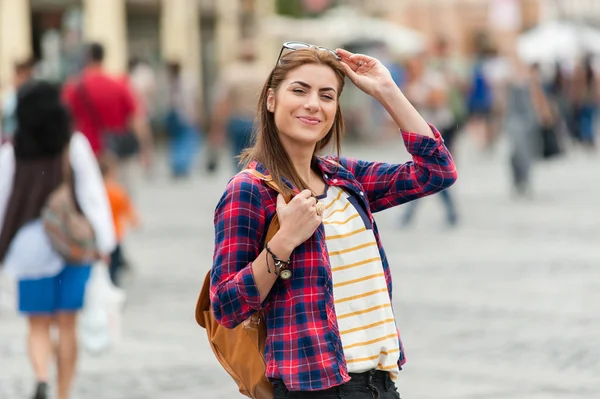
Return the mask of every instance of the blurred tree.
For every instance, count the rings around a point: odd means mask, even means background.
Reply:
[[[277,13],[280,15],[292,17],[296,18],[300,18],[304,16],[303,13],[303,0],[277,0],[276,7],[277,5]]]

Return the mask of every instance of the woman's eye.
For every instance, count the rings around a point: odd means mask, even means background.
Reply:
[[[325,98],[323,99],[329,100],[333,100],[333,97],[328,95],[325,95],[321,97]]]
[[[301,89],[294,89],[293,92],[296,93],[302,94],[305,92]]]

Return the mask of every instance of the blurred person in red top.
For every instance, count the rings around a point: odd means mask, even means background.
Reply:
[[[130,157],[139,150],[142,163],[145,167],[149,166],[151,151],[151,137],[143,126],[143,119],[137,110],[135,97],[128,85],[121,80],[116,79],[107,74],[102,67],[105,53],[103,45],[96,43],[91,43],[87,51],[87,65],[81,75],[68,81],[63,90],[63,100],[72,113],[76,129],[82,132],[88,139],[96,155],[100,155],[103,151],[109,149],[118,155],[121,161]]]

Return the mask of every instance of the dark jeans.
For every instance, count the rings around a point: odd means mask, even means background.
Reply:
[[[351,381],[342,385],[324,390],[318,391],[288,391],[281,379],[272,381],[274,388],[274,399],[375,399],[400,399],[400,396],[393,381],[391,379],[388,372],[372,370],[364,373],[356,374],[350,373]]]
[[[446,215],[447,223],[451,226],[456,225],[458,220],[457,213],[455,205],[451,195],[448,189],[445,189],[437,194],[442,201],[446,209]],[[402,225],[407,226],[411,223],[414,217],[419,201],[420,200],[415,200],[406,204],[406,210],[402,217]]]

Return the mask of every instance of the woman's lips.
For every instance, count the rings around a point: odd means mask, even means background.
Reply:
[[[320,123],[320,120],[316,118],[306,117],[298,117],[299,120],[304,123],[310,125],[314,126]]]

